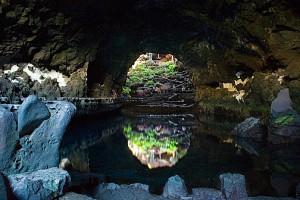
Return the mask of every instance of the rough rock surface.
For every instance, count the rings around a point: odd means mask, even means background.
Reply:
[[[221,189],[222,193],[226,199],[227,200],[248,200],[248,197],[246,189],[245,177],[244,176],[240,174],[235,174],[228,173],[220,175]]]
[[[108,183],[110,184],[100,184],[97,189],[95,193],[95,198],[101,200],[127,200],[131,199],[148,200],[166,200],[166,198],[161,197],[150,194],[148,190],[148,186],[146,185],[141,184],[123,185],[119,185],[112,183]]]
[[[300,140],[300,115],[294,110],[292,106],[292,102],[289,93],[289,89],[285,89],[281,90],[278,94],[276,99],[272,102],[271,109],[271,116],[269,126],[269,138],[268,136],[269,141],[276,144],[283,143],[287,143],[294,142]]]
[[[14,153],[17,142],[19,138],[19,136],[17,132],[16,122],[13,113],[8,111],[0,105],[0,171],[4,171],[8,169],[10,167]]]
[[[64,188],[69,184],[71,180],[69,175],[66,171],[56,168],[52,168],[44,170],[39,170],[32,173],[27,173],[11,175],[8,178],[12,189],[15,196],[20,200],[26,200],[30,199],[35,200],[50,200],[63,194]]]
[[[18,111],[18,131],[21,137],[22,136],[32,133],[32,131],[38,127],[39,127],[42,122],[50,117],[50,113],[46,105],[38,99],[38,97],[33,95],[29,95],[23,102]]]
[[[66,102],[56,102],[48,106],[51,113],[51,117],[47,120],[42,123],[30,136],[24,136],[20,141],[21,148],[16,152],[16,157],[13,165],[9,172],[9,173],[13,173],[32,172],[36,170],[49,168],[50,167],[59,167],[59,148],[64,134],[66,130],[68,125],[76,111],[75,107],[72,103]]]
[[[225,200],[225,198],[223,196],[221,191],[215,189],[207,188],[193,188],[192,191],[192,196],[193,194],[192,200]]]
[[[236,126],[233,131],[232,134],[233,134],[239,137],[247,138],[251,138],[260,139],[263,137],[264,131],[261,124],[260,119],[252,117],[248,118],[244,121]]]
[[[71,192],[70,192],[68,193],[67,193],[63,196],[58,199],[63,200],[96,200],[93,198],[89,197],[85,195],[75,193]]]
[[[0,194],[1,200],[8,200],[8,188],[6,184],[6,181],[4,176],[0,171]]]
[[[271,107],[271,115],[274,117],[278,117],[280,114],[285,113],[293,112],[294,111],[292,107],[292,101],[289,94],[289,90],[290,89],[286,88],[281,90],[280,91],[277,96],[272,102]]]
[[[176,0],[170,1],[165,0],[157,1],[146,0],[142,1],[132,1],[126,0],[119,2],[116,10],[116,2],[107,0],[78,2],[62,0],[55,4],[48,0],[41,2],[34,1],[22,2],[4,0],[0,7],[0,22],[3,26],[1,32],[0,55],[0,64],[29,61],[39,67],[45,67],[58,70],[69,76],[79,69],[84,67],[85,63],[90,63],[88,71],[88,85],[103,84],[110,89],[120,89],[126,78],[127,69],[141,52],[152,51],[160,52],[170,51],[179,56],[192,73],[194,83],[200,92],[201,87],[212,88],[218,93],[217,87],[220,83],[229,82],[234,82],[236,71],[243,71],[248,77],[252,77],[254,71],[254,82],[258,83],[251,91],[255,97],[246,99],[266,106],[269,100],[280,85],[277,79],[267,80],[272,86],[267,88],[264,80],[272,73],[276,73],[277,69],[283,69],[286,83],[299,81],[299,39],[300,35],[299,10],[299,2],[293,0],[271,1],[267,0],[239,1],[234,0],[222,1],[215,0],[205,1],[180,1]],[[299,92],[295,89],[292,96],[299,102]],[[104,81],[110,74],[113,81],[112,85]],[[256,75],[263,71],[270,71],[270,74]],[[7,94],[14,90],[7,84]],[[119,18],[123,20],[121,27]],[[129,52],[124,54],[124,48]]]
[[[185,183],[183,179],[177,175],[170,177],[164,187],[163,194],[164,197],[173,198],[179,198],[188,196],[187,189]]]

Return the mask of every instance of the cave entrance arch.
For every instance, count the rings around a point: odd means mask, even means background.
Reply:
[[[127,73],[127,77],[124,85],[122,88],[122,95],[128,98],[135,97],[145,97],[143,98],[165,95],[169,96],[174,95],[180,93],[189,93],[193,92],[193,86],[189,74],[188,70],[184,67],[183,63],[178,60],[175,56],[169,53],[156,53],[148,52],[140,55],[134,63],[129,69]]]

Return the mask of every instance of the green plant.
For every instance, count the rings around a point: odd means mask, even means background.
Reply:
[[[165,62],[157,66],[152,66],[144,64],[140,64],[134,68],[133,68],[129,70],[127,80],[123,90],[124,94],[128,94],[129,90],[126,88],[130,88],[130,94],[132,91],[132,87],[136,87],[138,85],[143,85],[150,88],[154,88],[156,84],[156,78],[163,77],[168,77],[173,76],[176,72],[176,64],[173,62]]]
[[[125,96],[130,96],[131,92],[131,88],[130,88],[126,86],[125,85],[122,89],[122,94],[127,95]]]
[[[290,115],[286,115],[280,116],[274,119],[274,123],[277,125],[282,126],[288,125],[294,122],[295,118],[296,117],[292,114],[288,114]]]
[[[154,148],[159,148],[166,152],[171,153],[173,153],[177,151],[178,147],[178,143],[174,138],[170,138],[166,137],[160,138],[158,137],[158,133],[154,130],[148,130],[142,133],[133,131],[132,126],[129,124],[123,128],[125,136],[129,140],[135,145],[137,146],[144,151],[147,151]]]

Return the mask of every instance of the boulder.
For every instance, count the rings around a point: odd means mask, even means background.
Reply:
[[[248,197],[246,189],[245,177],[243,175],[239,174],[225,173],[227,174],[221,174],[219,178],[220,178],[221,186],[221,190],[223,195],[226,199],[227,200],[248,200]]]
[[[289,89],[287,88],[280,90],[276,98],[272,101],[271,106],[271,113],[272,117],[277,117],[283,113],[289,113],[294,111],[292,107],[292,101],[289,94]]]
[[[36,128],[40,126],[42,122],[50,117],[50,113],[47,107],[43,102],[39,101],[38,97],[33,95],[31,95],[26,98],[20,107],[18,111],[18,131],[21,137],[22,136],[32,133]]]
[[[225,200],[225,198],[223,196],[221,191],[215,189],[207,188],[194,188],[192,189],[192,193],[193,195],[192,200]]]
[[[70,122],[76,111],[76,107],[71,103],[61,101],[63,102],[56,102],[50,105],[51,117],[47,120],[42,123],[30,136],[25,136],[20,140],[20,144],[22,148],[17,151],[14,165],[10,172],[10,173],[14,173],[31,172],[42,169],[46,169],[50,167],[58,167],[60,162],[59,149],[64,134]]]
[[[85,195],[78,194],[76,193],[70,192],[68,193],[67,193],[63,196],[58,199],[63,200],[96,200],[93,198],[89,197]]]
[[[71,180],[68,172],[57,168],[50,168],[45,170],[39,170],[32,173],[28,173],[18,174],[8,176],[9,182],[14,194],[17,199],[22,200],[26,200],[30,199],[35,200],[50,200],[59,196],[63,194],[64,188],[69,184]]]
[[[241,148],[247,152],[252,155],[259,156],[261,151],[263,147],[261,144],[261,142],[259,141],[247,138],[237,138],[235,141],[237,146]]]
[[[183,179],[177,175],[170,177],[164,187],[163,193],[163,197],[172,198],[179,198],[188,196],[187,188],[186,187],[185,183]]]
[[[95,194],[95,198],[100,200],[127,200],[131,199],[146,200],[166,200],[168,199],[162,197],[150,194],[148,190],[148,186],[146,185],[140,184],[122,185],[118,185],[113,183],[110,183],[106,184],[100,184],[97,188]]]
[[[13,157],[16,145],[19,138],[16,128],[17,127],[15,119],[13,113],[8,111],[0,105],[0,171],[5,171],[10,167],[12,158]]]
[[[252,117],[251,117],[249,118],[248,118],[244,121],[236,126],[233,131],[232,134],[239,137],[246,138],[262,139],[262,138],[264,134],[264,130],[261,122],[260,119]]]
[[[4,176],[0,171],[0,194],[1,200],[8,200],[8,188],[6,184],[6,181]]]
[[[271,116],[269,126],[269,135],[268,140],[273,143],[275,144],[286,143],[294,142],[300,140],[300,117],[298,113],[292,108],[292,102],[289,94],[289,90],[290,89],[286,88],[279,92],[276,99],[272,102],[271,109]]]

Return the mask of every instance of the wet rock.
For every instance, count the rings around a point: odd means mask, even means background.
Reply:
[[[44,121],[30,136],[25,136],[20,140],[20,144],[22,148],[17,151],[15,161],[10,173],[15,173],[30,172],[51,167],[59,167],[59,148],[64,134],[70,122],[76,111],[75,107],[72,103],[66,102],[56,102],[51,105],[52,109],[50,109],[51,115],[49,119]]]
[[[0,171],[5,171],[10,167],[12,159],[19,136],[16,129],[17,127],[15,119],[13,113],[8,111],[0,105]]]
[[[294,142],[300,140],[300,116],[292,107],[292,102],[289,93],[289,89],[285,89],[281,90],[278,94],[276,99],[272,102],[271,109],[271,117],[269,127],[269,138],[268,136],[269,141],[275,144],[283,143],[287,143]]]
[[[243,175],[239,174],[225,173],[227,174],[224,174],[220,175],[221,189],[222,193],[226,199],[227,200],[248,200],[248,197],[246,189],[245,177]]]
[[[6,181],[4,176],[0,171],[0,194],[1,200],[8,200],[8,188],[6,184]]]
[[[233,131],[232,134],[239,137],[246,138],[262,139],[262,138],[264,135],[264,130],[261,123],[260,119],[252,117],[251,117],[249,118],[248,118],[244,121],[236,126]]]
[[[18,131],[21,137],[22,136],[32,133],[32,131],[41,125],[42,122],[50,117],[50,113],[47,107],[44,103],[39,100],[37,96],[32,95],[28,97],[24,100],[18,111]]]
[[[163,196],[169,198],[179,198],[188,196],[187,188],[186,187],[185,183],[183,179],[177,175],[170,177],[164,187]]]
[[[58,199],[65,200],[96,200],[92,198],[85,195],[78,194],[73,192],[70,192],[68,193]]]
[[[221,191],[215,189],[207,188],[194,188],[192,189],[192,193],[193,195],[192,200],[225,200],[223,196]]]
[[[20,200],[34,199],[37,200],[50,200],[59,196],[63,194],[64,188],[69,184],[71,180],[69,175],[66,171],[56,168],[51,168],[49,169],[36,171],[32,173],[27,173],[11,175],[8,178],[12,189],[15,196]]]
[[[289,94],[289,89],[287,88],[280,90],[276,98],[272,101],[271,108],[271,114],[273,117],[277,117],[283,113],[287,113],[292,112],[294,111],[292,107],[292,101]]]
[[[260,151],[262,147],[261,148],[261,143],[260,143],[256,140],[254,140],[246,138],[237,138],[236,141],[236,145],[241,148],[243,149],[250,154],[258,156],[260,155]]]
[[[165,200],[165,198],[158,196],[153,195],[148,192],[150,191],[144,190],[148,188],[148,186],[141,184],[122,185],[118,185],[113,183],[108,183],[110,184],[100,184],[97,189],[96,191],[95,198],[101,200],[127,200],[131,199],[148,200]]]

